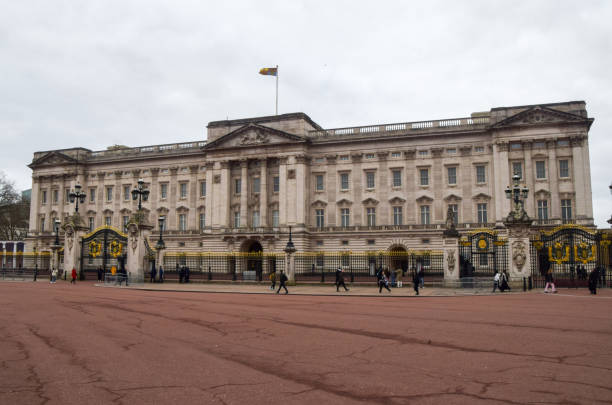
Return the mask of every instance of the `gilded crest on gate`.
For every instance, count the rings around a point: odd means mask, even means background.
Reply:
[[[564,246],[561,242],[556,242],[553,246],[549,246],[549,261],[559,264],[564,262],[568,262],[570,257],[570,247],[567,245]]]
[[[596,251],[596,244],[588,245],[586,242],[582,242],[574,246],[574,252],[575,260],[580,262],[584,264],[595,261],[597,256]]]
[[[487,239],[483,236],[479,238],[479,239],[476,246],[478,251],[485,251],[489,249],[489,243]]]

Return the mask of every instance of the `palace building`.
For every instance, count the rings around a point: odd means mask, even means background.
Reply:
[[[28,243],[41,252],[53,244],[55,218],[63,220],[76,209],[68,195],[78,183],[86,196],[78,211],[90,231],[107,224],[122,231],[138,207],[130,193],[140,178],[151,193],[142,208],[157,235],[159,217],[164,216],[164,239],[167,252],[283,252],[290,228],[297,251],[383,251],[393,249],[440,249],[443,243],[442,235],[450,208],[459,232],[482,228],[503,230],[503,221],[511,210],[511,202],[504,194],[516,173],[529,191],[525,207],[535,226],[548,227],[571,223],[593,228],[593,218],[588,133],[594,118],[589,118],[583,100],[559,103],[492,108],[489,112],[472,113],[470,117],[331,129],[324,129],[303,113],[209,122],[207,139],[192,142],[136,147],[115,146],[99,152],[79,147],[35,153],[31,165],[33,182]]]

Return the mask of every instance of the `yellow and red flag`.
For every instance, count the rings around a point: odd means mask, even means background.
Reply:
[[[278,71],[278,67],[273,67],[271,68],[264,68],[260,69],[259,74],[264,75],[268,75],[277,76]]]

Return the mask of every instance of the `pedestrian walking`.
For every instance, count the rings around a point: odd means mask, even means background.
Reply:
[[[424,271],[423,264],[421,259],[418,259],[417,262],[417,272],[418,272],[420,288],[424,288]]]
[[[557,293],[557,292],[555,288],[554,280],[553,276],[552,269],[548,269],[548,270],[545,277],[546,284],[544,289],[544,293],[549,293],[548,288],[551,287],[552,294],[553,293]]]
[[[38,269],[39,268],[35,267],[33,275],[33,281],[35,282],[37,281]]]
[[[162,266],[160,263],[159,270],[159,282],[162,283],[164,282],[164,271]]]
[[[274,271],[272,272],[271,272],[269,276],[271,284],[270,289],[273,290],[275,289],[276,283],[276,272]]]
[[[150,277],[150,282],[153,283],[155,282],[156,274],[155,264],[153,263],[151,264]]]
[[[417,296],[418,294],[419,296],[419,291],[420,279],[418,273],[415,271],[413,274],[412,283],[413,281],[413,288],[415,291]]]
[[[283,270],[281,270],[279,278],[279,286],[277,292],[276,290],[277,295],[283,287],[285,290],[285,294],[288,294],[288,290],[286,286],[286,281],[287,283],[288,279]]]
[[[391,292],[390,288],[389,287],[389,280],[387,276],[384,272],[382,272],[381,277],[379,284],[379,294],[380,292],[381,294],[383,286],[387,291]]]
[[[495,293],[497,288],[499,288],[500,274],[499,272],[496,272],[494,276],[494,280],[493,291],[491,292]]]
[[[97,281],[99,282],[103,282],[103,271],[102,266],[99,266],[97,270]]]
[[[71,280],[71,284],[76,284],[77,273],[75,268],[72,269],[71,278],[72,276]]]
[[[190,274],[190,270],[188,266],[185,266],[184,271],[184,279],[185,283],[189,283]]]
[[[499,288],[501,292],[505,292],[506,290],[510,291],[511,289],[508,282],[508,277],[506,273],[501,271],[499,283]]]
[[[58,273],[57,269],[54,268],[51,273],[51,279],[50,283],[56,283]]]
[[[597,284],[599,280],[599,267],[595,267],[591,272],[589,275],[588,280],[588,287],[591,294],[595,295],[597,292]]]
[[[338,267],[335,274],[336,276],[336,282],[337,292],[339,292],[340,285],[341,286],[342,286],[346,292],[350,290],[346,287],[343,272],[342,266],[338,266]]]

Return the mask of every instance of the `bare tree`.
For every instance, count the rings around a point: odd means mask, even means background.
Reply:
[[[14,182],[8,180],[4,174],[0,171],[0,240],[18,240],[23,239],[26,235],[28,225],[30,201],[22,198],[19,192],[15,189]]]

